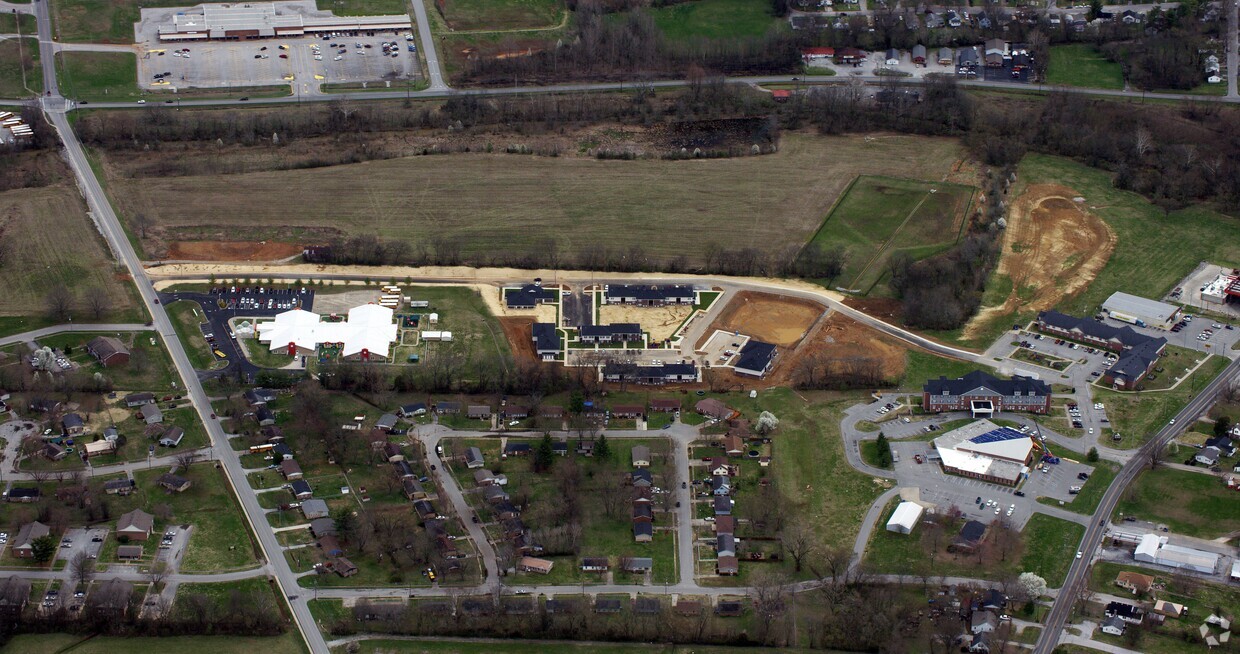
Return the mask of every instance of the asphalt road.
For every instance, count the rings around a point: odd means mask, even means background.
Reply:
[[[0,347],[30,341],[36,341],[44,337],[66,332],[123,332],[144,331],[152,329],[150,325],[113,323],[103,324],[71,324],[57,325],[29,331],[0,338]]]
[[[1033,650],[1034,654],[1050,654],[1058,642],[1081,585],[1086,582],[1094,554],[1101,544],[1108,519],[1126,488],[1148,464],[1151,454],[1165,446],[1169,440],[1207,411],[1224,387],[1240,376],[1240,359],[1236,359],[1217,377],[1190,401],[1175,417],[1175,425],[1166,425],[1126,463],[1104,495],[1098,509],[1087,526],[1080,550],[1085,555],[1073,561],[1060,594],[1064,601],[1056,601],[1045,621],[1045,626]]]

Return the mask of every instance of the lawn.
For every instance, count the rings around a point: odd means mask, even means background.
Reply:
[[[991,368],[976,363],[941,357],[914,349],[907,352],[905,374],[899,388],[920,393],[925,381],[943,376],[953,379],[961,377],[970,372],[981,370],[991,373],[995,372]]]
[[[1133,392],[1123,393],[1106,390],[1097,390],[1094,394],[1095,401],[1105,403],[1112,422],[1111,427],[1123,436],[1123,441],[1110,444],[1114,447],[1129,449],[1138,447],[1164,426],[1183,408],[1194,393],[1204,387],[1226,367],[1228,360],[1220,356],[1214,356],[1203,364],[1190,378],[1185,380],[1174,390],[1151,392]],[[1171,374],[1176,359],[1169,357],[1159,362],[1169,371],[1163,374]]]
[[[155,479],[167,470],[142,470],[134,473],[138,486],[148,491],[151,505],[168,504],[177,523],[193,525],[194,529],[181,565],[181,572],[212,572],[252,568],[257,562],[251,537],[240,508],[234,498],[222,471],[214,468],[208,463],[199,463],[182,475],[194,482],[191,488],[183,493],[165,493],[155,485]]]
[[[293,362],[294,357],[288,355],[285,347],[273,352],[269,346],[251,338],[245,338],[241,344],[245,351],[246,358],[256,366],[267,368],[282,368]]]
[[[1240,220],[1199,205],[1167,213],[1137,194],[1114,189],[1110,173],[1061,157],[1030,153],[1021,162],[1018,172],[1019,184],[1061,184],[1073,189],[1086,199],[1088,210],[1106,221],[1118,236],[1118,242],[1110,259],[1099,275],[1083,293],[1062,303],[1058,308],[1067,313],[1090,315],[1110,294],[1121,290],[1144,297],[1159,298],[1169,291],[1201,261],[1240,267]]]
[[[201,308],[196,302],[188,301],[177,301],[165,307],[171,318],[179,340],[184,344],[188,356],[193,367],[199,370],[208,370],[220,367],[220,363],[211,350],[200,327],[203,321],[203,316]]]
[[[863,175],[858,177],[827,217],[811,242],[827,250],[843,249],[846,253],[844,269],[835,284],[868,295],[887,273],[886,261],[896,252],[905,251],[915,258],[924,258],[956,242],[963,215],[971,199],[973,189],[965,186],[882,176]]]
[[[771,30],[780,26],[781,22],[770,13],[770,3],[759,0],[695,0],[680,4],[673,4],[648,10],[655,23],[669,40],[682,41],[697,38],[720,39],[731,39],[762,36]]]
[[[172,384],[179,383],[169,355],[155,332],[100,333],[80,332],[65,332],[38,339],[39,345],[67,351],[68,357],[89,373],[100,373],[112,381],[113,387],[119,391],[158,391],[169,392],[178,389]],[[90,340],[101,335],[113,336],[129,347],[131,354],[129,363],[108,367],[101,366],[86,350],[85,346]]]
[[[54,28],[54,38],[60,42],[119,43],[129,44],[134,42],[134,25],[140,18],[140,8],[189,6],[182,0],[144,0],[141,4],[124,0],[42,0],[50,2]]]
[[[319,0],[316,4],[319,10],[331,10],[336,16],[381,15],[412,14],[407,0]]]
[[[489,30],[513,30],[553,26],[559,23],[565,10],[560,0],[446,0],[444,8],[444,19],[452,31]]]
[[[294,629],[281,636],[274,637],[216,636],[192,636],[153,638],[57,634],[21,635],[14,636],[5,647],[0,648],[0,654],[58,654],[71,651],[75,654],[111,654],[121,650],[129,654],[166,654],[172,650],[181,654],[251,654],[258,651],[267,654],[302,654],[305,650],[303,641]]]
[[[24,35],[34,35],[37,31],[37,23],[34,15],[30,14],[23,14],[5,13],[0,15],[0,34],[14,34],[19,32]]]
[[[24,38],[0,41],[0,97],[11,98],[21,98],[41,95],[43,87],[42,75],[40,66],[37,40]],[[9,18],[7,14],[0,14],[0,17]]]
[[[1091,44],[1079,43],[1059,45],[1050,48],[1049,62],[1046,75],[1048,84],[1107,89],[1122,89],[1124,85],[1121,63],[1110,61]]]
[[[179,585],[175,601],[172,607],[173,614],[182,613],[189,609],[184,605],[184,598],[194,594],[206,596],[216,607],[229,602],[232,593],[237,592],[249,595],[258,594],[273,595],[273,584],[265,577],[256,577],[236,581],[212,583],[188,583]]]
[[[125,151],[105,154],[109,191],[122,216],[145,213],[166,229],[169,240],[222,231],[239,240],[287,240],[298,231],[328,228],[347,234],[375,234],[420,244],[440,235],[461,243],[463,257],[485,257],[494,252],[545,254],[547,239],[555,239],[559,253],[570,256],[601,241],[621,250],[635,245],[649,258],[666,261],[682,255],[692,264],[703,263],[713,239],[651,239],[652,230],[714,235],[722,223],[730,226],[717,243],[755,243],[772,255],[802,245],[816,232],[837,197],[855,174],[923,174],[929,179],[941,179],[962,156],[957,140],[894,136],[867,142],[863,136],[829,137],[785,133],[778,153],[762,156],[683,162],[663,160],[603,161],[570,157],[518,157],[502,154],[458,154],[445,157],[414,157],[304,170],[176,177],[140,172],[146,164]],[[199,200],[193,203],[170,203],[167,199],[189,194]],[[807,169],[816,171],[800,184],[785,184],[787,179],[801,179]],[[282,208],[294,205],[300,209],[292,215]]]
[[[0,326],[5,333],[16,333],[52,324],[42,313],[49,292],[54,288],[67,288],[73,296],[71,311],[77,322],[92,322],[96,319],[88,310],[86,295],[101,294],[106,302],[106,310],[99,320],[103,322],[146,322],[146,316],[136,300],[136,290],[118,274],[106,247],[87,215],[85,207],[76,189],[65,183],[46,187],[12,190],[0,193],[0,215],[5,216],[4,239],[22,246],[10,248],[0,272],[0,282],[5,290],[0,299]]]
[[[99,52],[61,52],[56,55],[57,78],[62,93],[70,99],[96,101],[120,101],[142,97],[136,78],[136,55],[131,53]]]
[[[878,444],[876,440],[865,440],[860,443],[860,452],[863,462],[877,468],[892,469],[892,462],[889,460],[886,465],[880,465],[878,458]]]
[[[1233,617],[1240,609],[1240,592],[1223,585],[1208,583],[1183,575],[1165,574],[1151,569],[1100,561],[1095,564],[1089,579],[1090,589],[1096,592],[1125,596],[1128,592],[1114,585],[1115,578],[1122,570],[1155,576],[1155,583],[1165,586],[1154,594],[1159,599],[1182,604],[1188,609],[1188,617],[1181,619],[1169,618],[1160,626],[1143,629],[1138,643],[1128,642],[1127,638],[1095,635],[1098,640],[1153,654],[1175,654],[1204,651],[1205,646],[1200,638],[1198,627],[1204,617],[1214,612]],[[1217,636],[1221,630],[1214,628],[1213,633]]]
[[[1240,511],[1236,511],[1236,492],[1228,490],[1217,476],[1164,468],[1143,471],[1135,482],[1125,492],[1116,507],[1115,521],[1129,516],[1165,524],[1174,532],[1206,539],[1216,538],[1240,529]]]
[[[1049,586],[1054,588],[1062,586],[1069,568],[1081,543],[1085,531],[1082,525],[1036,512],[1027,523],[1022,533],[1025,541],[1024,554],[1020,562],[1020,570],[1033,572],[1044,578]]]

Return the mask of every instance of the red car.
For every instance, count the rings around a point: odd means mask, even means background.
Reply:
[[[284,59],[288,59],[288,55],[286,54],[281,54],[280,53],[279,58]]]

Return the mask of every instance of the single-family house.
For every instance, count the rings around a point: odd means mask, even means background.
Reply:
[[[623,571],[636,574],[643,574],[651,572],[653,568],[653,559],[648,557],[621,557],[621,566]]]
[[[731,556],[735,557],[737,553],[736,542],[734,535],[730,534],[718,534],[716,540],[716,551],[719,557]]]
[[[135,561],[141,559],[144,555],[144,548],[139,545],[118,545],[117,550],[117,559],[123,561]]]
[[[313,492],[308,482],[303,479],[293,480],[289,485],[291,494],[292,493],[296,499],[301,500],[309,499],[313,497]]]
[[[254,418],[260,427],[274,425],[275,421],[275,414],[271,409],[266,406],[259,406],[254,412]]]
[[[612,418],[623,419],[636,419],[644,416],[645,408],[643,405],[635,405],[621,404],[610,407]]]
[[[988,633],[992,633],[998,628],[998,618],[992,611],[984,610],[973,612],[970,622],[970,630],[972,634]]]
[[[285,443],[281,442],[273,445],[271,449],[273,460],[277,462],[294,458],[294,451]]]
[[[901,56],[899,50],[893,48],[887,50],[885,54],[884,60],[885,66],[896,66],[900,64]]]
[[[54,461],[59,461],[63,459],[67,456],[67,452],[66,448],[56,443],[50,442],[46,442],[40,450],[40,454],[49,460]]]
[[[643,522],[633,522],[632,527],[635,542],[641,543],[653,541],[653,526],[651,523]]]
[[[302,479],[303,475],[303,471],[298,463],[295,459],[285,459],[278,464],[280,473],[286,480],[290,481]]]
[[[990,639],[991,641],[991,632],[976,633],[969,637],[968,650],[971,654],[990,654],[991,650]]]
[[[714,398],[707,398],[697,402],[695,405],[696,412],[709,418],[713,418],[717,420],[730,420],[739,414],[739,413],[719,400]]]
[[[277,393],[273,390],[259,387],[248,390],[244,394],[244,398],[251,407],[264,406],[277,398]]]
[[[340,544],[336,535],[332,534],[328,534],[318,538],[317,543],[327,557],[334,557],[342,555],[344,551]]]
[[[650,466],[650,447],[643,445],[637,445],[632,448],[631,453],[632,465],[636,468],[644,468]]]
[[[632,486],[642,488],[647,488],[653,486],[653,477],[650,471],[645,468],[638,468],[629,473],[629,481]]]
[[[325,516],[312,519],[309,527],[312,535],[316,538],[321,538],[327,536],[334,536],[337,532],[335,520]]]
[[[467,417],[471,419],[489,420],[491,418],[492,412],[490,405],[470,405],[467,409]]]
[[[1141,624],[1144,619],[1144,610],[1137,606],[1121,602],[1113,601],[1108,603],[1104,610],[1107,617],[1117,617],[1131,624]]]
[[[115,442],[119,440],[119,431],[113,426],[107,426],[103,432],[103,436],[105,440]]]
[[[129,361],[131,354],[129,349],[118,338],[107,336],[100,336],[91,340],[85,345],[89,354],[105,367],[121,365]]]
[[[117,519],[116,532],[118,537],[124,536],[133,541],[144,541],[148,540],[153,529],[154,523],[154,516],[139,509],[134,510],[124,514]]]
[[[7,497],[7,501],[13,503],[30,503],[37,502],[41,497],[41,490],[37,487],[16,487],[10,489]]]
[[[1152,610],[1157,614],[1168,617],[1180,618],[1187,614],[1187,608],[1182,604],[1175,603],[1164,600],[1155,600]]]
[[[730,516],[732,513],[732,509],[734,501],[729,497],[723,496],[716,496],[713,500],[713,510],[715,516]]]
[[[387,462],[392,463],[400,462],[405,460],[405,456],[397,443],[388,442],[383,444],[382,449],[383,455]]]
[[[399,408],[398,413],[401,417],[407,419],[427,414],[427,408],[425,403],[419,402],[403,405]]]
[[[1110,616],[1105,618],[1100,627],[1102,632],[1111,635],[1118,636],[1122,636],[1126,628],[1126,622],[1122,619],[1116,616]]]
[[[674,607],[677,614],[688,617],[699,616],[702,611],[702,605],[700,601],[696,600],[685,600],[682,595],[682,599],[678,599]]]
[[[192,485],[191,480],[179,476],[171,473],[166,473],[157,478],[157,484],[167,490],[180,493],[189,489]]]
[[[739,574],[739,562],[736,556],[719,556],[716,562],[716,571],[717,575],[732,576]]]
[[[178,426],[173,425],[168,428],[158,442],[160,446],[167,447],[176,447],[180,445],[185,435],[184,429]]]
[[[735,534],[735,518],[730,515],[720,515],[715,517],[714,528],[716,535],[725,534]]]
[[[421,482],[417,479],[413,477],[404,477],[401,479],[402,491],[408,500],[413,500],[426,499],[428,496]]]
[[[522,557],[517,564],[517,570],[524,572],[528,572],[546,575],[552,571],[555,562],[549,560],[532,557]]]
[[[34,541],[50,535],[50,528],[46,525],[37,521],[24,524],[19,530],[10,545],[10,552],[17,558],[34,558],[33,545]]]
[[[1115,580],[1115,584],[1120,587],[1130,591],[1135,595],[1141,595],[1149,593],[1155,581],[1153,576],[1129,571],[1121,571],[1117,576]]]
[[[510,441],[505,444],[503,452],[503,457],[522,457],[529,456],[532,452],[531,444],[526,442],[520,442]]]
[[[555,303],[559,297],[559,292],[554,289],[543,287],[540,280],[536,279],[534,283],[522,285],[521,287],[504,289],[504,297],[507,308],[512,309],[534,309],[538,304]]]
[[[512,404],[504,407],[503,412],[504,418],[507,420],[520,420],[528,418],[530,414],[528,407],[519,405]]]
[[[541,405],[538,409],[538,417],[551,420],[562,419],[564,412],[563,407],[558,405]]]
[[[711,491],[714,496],[726,496],[730,495],[732,490],[731,486],[730,477],[718,475],[712,477],[711,482]]]
[[[1232,438],[1228,436],[1218,436],[1208,439],[1203,446],[1217,448],[1222,456],[1232,457],[1236,455],[1236,448]]]
[[[552,443],[552,451],[554,455],[561,456],[566,456],[568,452],[568,446],[567,442],[563,441],[556,441]]]
[[[553,360],[562,352],[562,339],[559,331],[554,323],[535,322],[531,327],[531,335],[536,355],[543,361]]]
[[[126,478],[119,478],[106,481],[104,485],[105,494],[116,495],[128,495],[132,493],[134,488],[130,479]]]
[[[435,403],[435,413],[442,415],[454,415],[460,413],[460,403],[453,401],[443,401]]]
[[[398,479],[402,479],[417,476],[411,464],[406,460],[401,460],[393,462],[393,473]]]
[[[413,502],[413,508],[416,514],[423,520],[435,518],[438,514],[436,507],[428,500],[418,500]]]
[[[640,615],[658,615],[662,610],[662,604],[659,599],[652,597],[638,597],[634,603],[634,612]]]
[[[618,599],[598,597],[595,602],[594,609],[595,613],[604,613],[609,614],[620,613],[622,610],[622,602]]]
[[[472,469],[481,468],[484,464],[483,454],[478,447],[470,447],[466,450],[465,457],[466,468]]]
[[[943,47],[938,49],[938,65],[950,66],[954,60],[954,57],[952,49],[947,47]]]
[[[734,470],[724,457],[713,457],[707,467],[707,471],[713,476],[733,476]]]
[[[376,421],[375,428],[386,432],[390,432],[397,426],[398,418],[395,414],[389,413],[385,413]]]
[[[1194,457],[1194,461],[1203,465],[1209,466],[1213,466],[1217,464],[1221,455],[1219,448],[1213,446],[1209,446],[1197,451]]]
[[[502,520],[517,518],[520,514],[520,510],[510,501],[505,500],[498,502],[491,506],[492,512],[497,519]]]
[[[633,522],[654,522],[654,517],[653,508],[651,503],[633,502],[631,513]]]
[[[86,600],[92,614],[97,615],[107,614],[118,617],[123,616],[127,613],[133,598],[133,585],[129,582],[114,578],[97,586],[89,595]]]
[[[913,46],[911,53],[911,61],[916,65],[925,65],[927,53],[925,45],[917,44]]]
[[[112,454],[116,452],[117,446],[117,441],[100,440],[86,443],[85,443],[82,453],[83,457],[88,459],[99,456]]]
[[[473,474],[476,485],[481,486],[490,486],[495,484],[496,482],[495,476],[487,469],[476,469]]]
[[[681,411],[681,400],[672,398],[655,398],[650,400],[650,411],[663,413],[676,412]]]
[[[84,433],[86,426],[84,419],[77,413],[68,413],[62,417],[62,431],[65,435],[72,436],[76,436]]]
[[[728,457],[739,457],[745,455],[746,448],[743,440],[738,436],[734,434],[728,434],[723,441],[723,446],[725,453]]]
[[[580,565],[580,569],[585,572],[607,572],[610,568],[610,563],[608,557],[582,557]]]
[[[139,410],[143,421],[148,425],[155,424],[161,424],[163,421],[163,415],[157,404],[142,404]]]
[[[322,518],[326,518],[330,515],[329,508],[324,500],[311,498],[302,502],[300,508],[305,518],[312,521]]]
[[[511,500],[509,496],[504,489],[496,485],[491,485],[483,488],[483,497],[485,502],[489,505],[493,505]]]

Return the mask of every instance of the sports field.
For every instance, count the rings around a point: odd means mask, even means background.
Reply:
[[[964,185],[880,176],[863,175],[857,179],[824,222],[812,241],[827,250],[842,248],[848,253],[844,269],[835,284],[865,294],[885,294],[885,287],[879,285],[887,274],[887,263],[896,252],[908,252],[914,259],[926,257],[947,247],[956,241],[974,190]]]
[[[767,253],[790,253],[811,238],[839,194],[856,174],[875,175],[917,173],[940,180],[963,154],[959,145],[952,140],[897,136],[878,139],[787,134],[777,154],[727,159],[684,161],[601,161],[587,158],[473,154],[409,158],[303,170],[228,175],[120,178],[109,165],[109,188],[122,216],[144,213],[168,228],[170,239],[287,240],[299,232],[365,234],[423,244],[437,236],[459,241],[465,255],[542,253],[545,239],[555,239],[561,255],[571,257],[585,248],[602,244],[614,250],[642,249],[645,256],[666,260],[683,255],[690,264],[700,262],[711,243],[723,248],[755,247]],[[195,197],[193,203],[173,202],[172,198]]]
[[[86,294],[101,294],[106,301],[105,318],[139,322],[143,320],[122,273],[115,268],[108,251],[86,214],[85,206],[77,192],[66,184],[40,188],[12,190],[0,193],[0,227],[4,242],[4,265],[0,267],[0,283],[6,291],[0,295],[0,316],[29,316],[42,314],[48,292],[57,287],[67,287],[75,297],[73,316],[80,322],[94,321],[94,317],[87,310]],[[24,331],[37,325],[14,325],[14,330],[7,329],[3,331]]]

